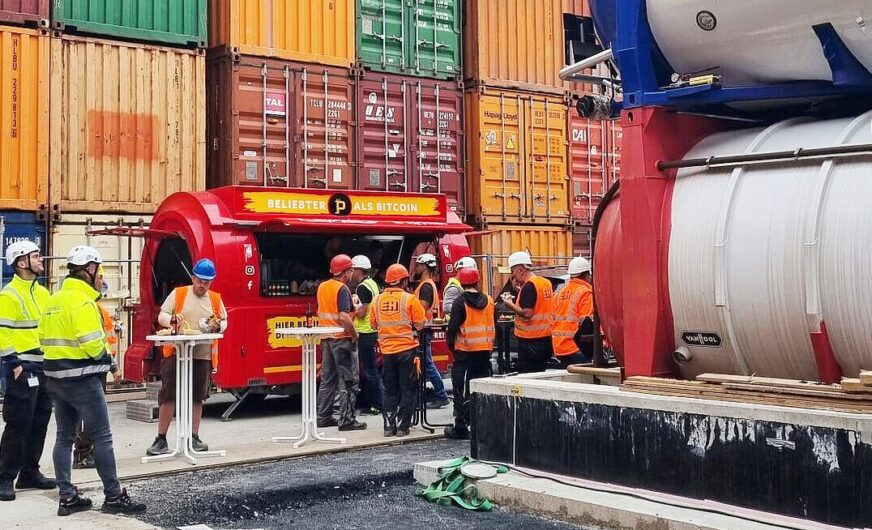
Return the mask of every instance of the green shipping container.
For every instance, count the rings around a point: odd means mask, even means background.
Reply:
[[[358,0],[357,19],[357,41],[358,59],[361,66],[374,71],[441,79],[453,79],[461,76],[461,36],[462,32],[461,9],[462,0]]]
[[[61,31],[99,36],[109,36],[114,38],[188,46],[205,47],[207,40],[207,0],[53,0],[52,11],[52,23],[54,28]]]

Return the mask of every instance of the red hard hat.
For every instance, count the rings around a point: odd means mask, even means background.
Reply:
[[[348,255],[344,254],[340,254],[334,257],[333,257],[330,263],[330,273],[333,275],[338,275],[352,268],[352,259]]]
[[[462,286],[467,286],[476,285],[480,279],[480,275],[478,270],[471,268],[463,268],[458,271],[457,278]]]
[[[385,278],[386,283],[391,284],[391,285],[396,284],[402,280],[409,277],[409,273],[406,267],[400,264],[392,264],[387,268]]]

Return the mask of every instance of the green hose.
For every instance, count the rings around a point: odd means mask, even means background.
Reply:
[[[447,462],[437,469],[438,479],[426,487],[420,485],[416,490],[416,495],[441,505],[449,505],[453,503],[467,510],[490,511],[493,507],[492,501],[479,497],[474,480],[467,477],[462,473],[463,466],[476,462],[468,457],[464,456]],[[496,466],[496,473],[508,473],[508,468],[503,466]]]

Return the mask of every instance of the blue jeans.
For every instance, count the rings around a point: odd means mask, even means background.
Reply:
[[[366,378],[363,388],[362,398],[367,407],[374,407],[382,411],[383,397],[383,391],[382,378],[376,365],[376,349],[377,333],[360,333],[358,341],[358,347],[359,361]]]
[[[48,378],[47,387],[54,403],[57,428],[57,436],[53,454],[53,460],[59,491],[61,498],[71,498],[77,493],[71,481],[72,459],[72,452],[77,426],[83,420],[85,432],[94,444],[94,458],[98,474],[103,482],[105,497],[114,498],[121,494],[121,487],[117,475],[112,436],[109,421],[107,404],[100,377],[90,376],[77,380],[68,380]]]
[[[421,335],[422,346],[424,353],[424,369],[426,380],[433,385],[436,398],[444,400],[449,399],[441,375],[436,367],[432,357],[431,340],[431,333],[425,330]]]

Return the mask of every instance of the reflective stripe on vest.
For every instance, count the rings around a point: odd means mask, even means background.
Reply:
[[[60,290],[50,297],[40,322],[39,331],[43,337],[41,348],[44,355],[43,369],[47,375],[58,374],[58,377],[78,377],[78,375],[67,375],[66,369],[81,368],[103,364],[109,364],[99,311],[95,302],[99,294],[90,284],[74,277],[66,277]]]
[[[442,312],[441,309],[441,303],[435,282],[431,279],[422,280],[414,291],[414,295],[420,300],[420,291],[422,290],[423,286],[428,284],[431,286],[433,294],[433,304],[428,312],[426,312],[426,320],[430,321],[437,317],[441,317]]]
[[[537,291],[536,303],[533,309],[533,316],[529,319],[524,319],[519,316],[515,317],[515,335],[520,338],[531,339],[550,337],[551,333],[553,306],[553,292],[550,281],[545,278],[535,275],[526,283],[531,283]]]
[[[465,302],[466,318],[460,329],[455,342],[455,349],[468,352],[483,351],[489,352],[493,350],[496,332],[494,324],[494,315],[495,307],[493,299],[487,295],[487,305],[481,309],[474,308]]]
[[[343,283],[335,279],[331,279],[324,282],[318,287],[316,299],[317,299],[317,313],[319,326],[328,327],[342,327],[339,319],[340,313],[338,303],[338,298],[339,294],[343,289],[348,290],[348,287]],[[342,339],[350,336],[344,331],[335,334],[328,338]],[[350,301],[351,296],[349,291],[348,296]]]
[[[370,325],[370,317],[375,299],[379,293],[379,288],[375,281],[371,278],[367,276],[361,283],[371,294],[371,299],[366,314],[362,317],[354,317],[353,320],[354,326],[358,333],[374,333],[375,329]]]
[[[409,307],[413,299],[412,295],[398,290],[389,289],[378,296],[375,302],[374,316],[378,330],[378,341],[382,353],[386,355],[399,353],[418,347],[417,335],[414,330]]]
[[[0,328],[6,340],[5,347],[0,352],[1,356],[37,351],[41,353],[38,326],[41,315],[50,295],[47,290],[36,282],[13,276],[12,280],[0,291],[4,304],[4,309],[0,318]],[[41,362],[41,359],[28,362]]]
[[[188,296],[192,290],[191,286],[175,288],[173,292],[174,298],[174,310],[176,314],[181,314]],[[207,294],[211,303],[213,314],[220,317],[222,304],[220,294],[207,289]],[[211,342],[211,363],[213,368],[217,368],[218,364],[218,341],[216,340]],[[164,344],[162,348],[163,357],[167,358],[172,357],[175,353],[175,346],[172,344]]]
[[[554,304],[554,323],[552,331],[552,342],[554,354],[558,356],[570,355],[576,353],[579,349],[574,339],[579,327],[580,319],[589,315],[581,314],[579,304],[583,295],[590,292],[590,285],[573,279],[564,289],[557,294]]]
[[[99,365],[91,365],[79,368],[75,368],[63,370],[44,370],[44,374],[49,377],[60,379],[81,377],[94,374],[110,372],[111,365],[101,364]]]

